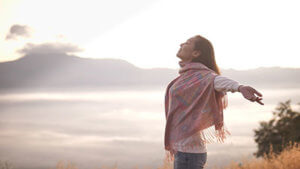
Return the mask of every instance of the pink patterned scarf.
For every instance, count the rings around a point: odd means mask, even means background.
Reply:
[[[193,62],[179,61],[180,68],[179,73],[180,75],[168,84],[165,95],[165,113],[166,117],[165,140],[165,150],[168,161],[174,160],[174,156],[177,152],[173,146],[177,141],[187,138],[199,131],[200,137],[204,143],[212,143],[216,137],[219,142],[223,142],[226,137],[224,133],[231,134],[226,128],[223,121],[223,110],[228,106],[227,96],[226,92],[219,92],[214,90],[214,78],[218,75],[213,71],[200,62]],[[213,132],[213,126],[215,126],[215,132]]]

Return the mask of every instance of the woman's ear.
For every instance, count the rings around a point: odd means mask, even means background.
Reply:
[[[192,55],[196,58],[200,56],[201,55],[201,51],[200,50],[196,50],[192,52]]]

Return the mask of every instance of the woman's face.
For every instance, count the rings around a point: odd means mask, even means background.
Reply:
[[[194,51],[194,48],[196,37],[192,37],[190,38],[185,42],[179,45],[181,46],[181,47],[179,51],[178,51],[176,56],[180,58],[183,61],[190,61],[194,58],[199,57],[197,56],[201,53],[198,51]]]

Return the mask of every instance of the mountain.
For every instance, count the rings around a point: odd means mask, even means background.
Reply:
[[[173,79],[178,76],[178,69],[159,68],[149,69],[141,69],[124,60],[116,59],[93,59],[81,58],[73,55],[69,55],[61,53],[33,54],[28,54],[18,60],[0,63],[0,90],[19,89],[32,89],[45,88],[49,89],[54,88],[64,89],[75,88],[79,89],[88,88],[117,87],[115,88],[130,86],[165,86]],[[241,71],[230,69],[221,69],[222,75],[237,81],[241,84],[257,87],[281,88],[282,87],[299,87],[300,77],[299,79],[300,68],[288,68],[273,67],[269,68],[260,68]]]

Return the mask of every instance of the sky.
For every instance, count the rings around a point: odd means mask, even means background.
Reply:
[[[119,0],[102,1],[80,0],[75,1],[67,0],[0,0],[0,62],[15,60],[23,56],[19,51],[30,45],[40,45],[48,43],[65,46],[76,46],[78,50],[72,50],[67,52],[83,58],[108,58],[123,59],[141,68],[179,68],[178,61],[176,54],[180,47],[180,43],[184,42],[189,38],[198,34],[203,36],[210,40],[214,47],[216,62],[220,68],[242,70],[264,67],[300,68],[300,52],[298,48],[300,36],[300,25],[299,21],[300,12],[298,8],[300,3],[295,0],[253,0],[249,1],[235,0],[212,0],[208,1],[200,0],[129,0],[125,1]]]

